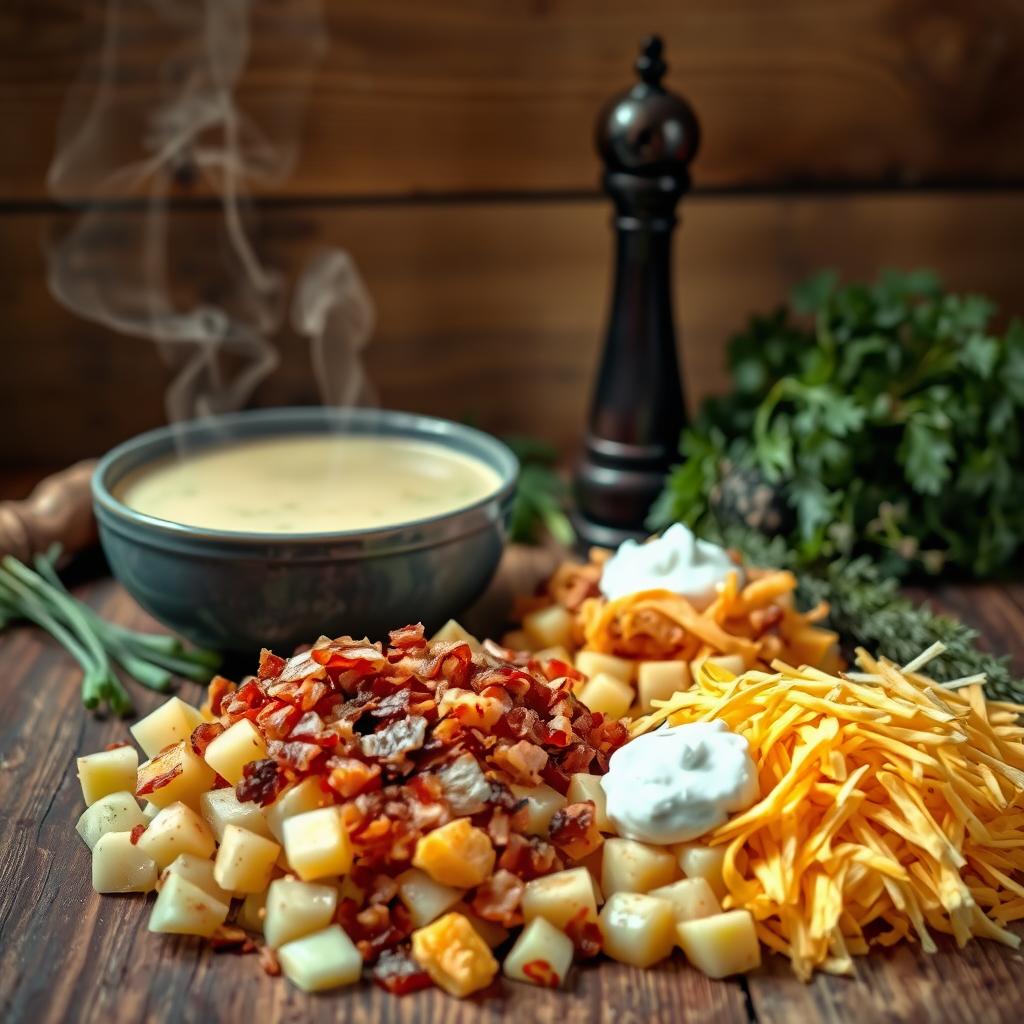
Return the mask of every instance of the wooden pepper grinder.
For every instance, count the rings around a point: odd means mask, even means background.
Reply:
[[[614,287],[608,329],[582,455],[575,472],[576,530],[582,544],[615,547],[626,538],[643,536],[645,516],[663,486],[666,470],[676,460],[680,435],[686,419],[673,324],[671,293],[671,243],[677,202],[690,186],[688,167],[699,146],[699,124],[688,102],[661,87],[666,70],[660,37],[645,39],[634,67],[641,81],[606,104],[597,122],[596,145],[606,167],[602,185],[614,202],[617,243]]]

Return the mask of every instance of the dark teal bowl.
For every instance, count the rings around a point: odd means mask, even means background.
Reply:
[[[491,436],[462,425],[432,417],[390,411],[287,408],[244,412],[157,430],[135,437],[106,454],[92,478],[93,501],[102,544],[113,574],[140,605],[163,624],[202,646],[251,656],[264,646],[286,652],[323,634],[385,639],[389,630],[421,620],[430,630],[462,612],[486,588],[499,562],[519,463],[509,448]],[[205,529],[162,520],[134,511],[115,497],[119,483],[130,472],[169,454],[242,439],[319,432],[395,436],[437,443],[476,458],[495,470],[501,482],[492,494],[473,504],[444,514],[383,528],[322,533],[264,534]]]

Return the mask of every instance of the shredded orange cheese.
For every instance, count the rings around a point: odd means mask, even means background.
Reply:
[[[1024,706],[987,701],[978,682],[951,689],[859,650],[860,673],[834,675],[775,662],[772,672],[750,671],[736,677],[714,665],[705,665],[691,690],[679,693],[633,724],[633,736],[667,721],[672,724],[719,718],[747,739],[759,771],[760,801],[708,835],[707,843],[727,846],[723,872],[727,893],[724,906],[749,909],[763,944],[790,957],[795,974],[807,981],[816,968],[835,973],[850,973],[853,955],[865,954],[872,943],[884,946],[915,938],[928,953],[936,949],[932,931],[952,935],[961,947],[974,936],[990,937],[1016,949],[1022,940],[1005,926],[1024,917],[1024,731],[1019,718]]]

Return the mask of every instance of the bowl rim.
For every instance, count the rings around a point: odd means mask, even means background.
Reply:
[[[479,528],[472,515],[496,504],[500,507],[511,499],[520,470],[518,458],[508,445],[492,435],[471,426],[425,414],[374,408],[337,408],[321,406],[290,406],[244,410],[160,427],[140,433],[115,446],[100,458],[91,480],[91,491],[97,520],[105,513],[121,525],[138,527],[173,540],[227,544],[233,546],[298,546],[369,541],[409,541],[409,533],[468,517],[471,531]],[[214,446],[230,439],[207,435],[222,429],[226,432],[248,424],[258,427],[251,435],[239,434],[235,439],[251,439],[266,435],[284,436],[289,433],[361,433],[414,438],[435,443],[478,459],[493,469],[500,479],[494,490],[471,503],[441,513],[382,526],[342,530],[283,533],[214,529],[166,520],[135,510],[115,496],[107,480],[123,461],[154,447],[166,449],[129,467],[129,471],[172,452],[179,441],[204,439],[201,444]],[[424,546],[433,543],[437,537],[419,537]],[[364,426],[362,431],[349,430],[353,424]],[[392,429],[374,431],[374,425]],[[453,440],[461,440],[465,446],[453,445]],[[292,429],[280,430],[283,424],[290,424]]]

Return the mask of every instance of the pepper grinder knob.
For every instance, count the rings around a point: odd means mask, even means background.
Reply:
[[[576,528],[582,544],[611,547],[644,533],[644,521],[663,484],[665,473],[676,457],[680,433],[687,422],[676,347],[671,294],[671,242],[678,200],[690,187],[689,165],[698,150],[700,133],[697,118],[686,100],[664,89],[661,82],[667,70],[660,37],[645,39],[634,67],[640,81],[608,102],[597,120],[596,145],[605,167],[602,184],[615,206],[616,251],[614,285],[606,338],[581,458],[575,470]]]

